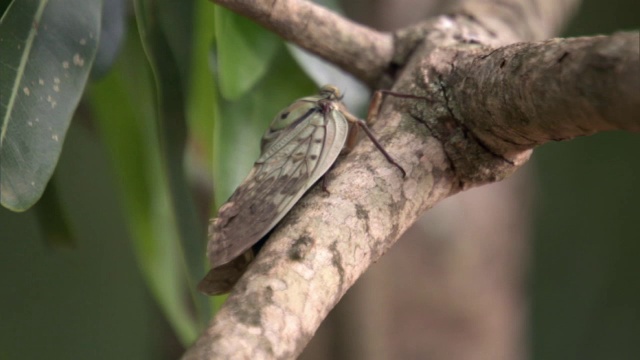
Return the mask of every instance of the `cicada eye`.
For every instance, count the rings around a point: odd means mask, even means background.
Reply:
[[[339,89],[336,86],[332,85],[325,85],[320,89],[319,93],[323,96],[325,96],[330,100],[337,100],[341,99],[341,93]]]

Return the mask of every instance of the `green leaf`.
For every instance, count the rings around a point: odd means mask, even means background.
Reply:
[[[2,57],[0,64],[0,117],[2,122],[0,128],[0,203],[13,211],[25,211],[39,199],[56,166],[69,123],[82,94],[96,50],[100,29],[101,1],[97,0],[35,1],[14,1],[0,20],[0,53]]]
[[[203,179],[207,184],[211,184],[212,169],[213,128],[217,115],[217,101],[214,78],[212,72],[212,46],[214,38],[214,25],[215,7],[208,0],[197,0],[194,21],[192,59],[187,100],[187,119],[191,143],[189,149],[191,158],[195,164],[196,169],[204,173]]]
[[[140,45],[133,28],[121,57],[112,72],[92,88],[91,100],[98,127],[106,143],[118,175],[126,216],[128,220],[137,258],[148,284],[178,336],[185,345],[195,339],[198,327],[192,316],[193,304],[187,296],[189,279],[179,241],[180,233],[162,148],[160,123],[158,119],[156,91],[150,67]]]
[[[91,71],[90,78],[95,81],[106,75],[116,61],[122,47],[126,34],[128,16],[127,12],[128,0],[104,0],[101,27],[101,34],[99,40],[99,44]]]
[[[154,11],[154,21],[158,29],[161,34],[166,47],[173,56],[173,60],[183,81],[182,88],[186,88],[189,77],[193,40],[194,16],[198,16],[194,11],[197,0],[176,1],[174,0],[154,0],[147,2],[151,5],[147,6]],[[214,5],[209,1],[208,5],[211,9]],[[213,28],[213,23],[210,23],[208,27]],[[169,54],[163,54],[164,57]]]
[[[0,0],[0,17],[2,16],[12,2],[12,0]]]
[[[70,204],[62,202],[64,201],[60,196],[55,174],[49,183],[39,202],[33,208],[35,211],[40,228],[43,233],[45,242],[52,247],[57,248],[74,248],[76,244],[75,234],[72,228],[69,212],[67,206]]]
[[[171,203],[177,223],[179,234],[174,240],[180,249],[183,261],[187,268],[186,285],[194,302],[196,313],[207,313],[206,297],[196,292],[196,285],[204,271],[202,262],[205,245],[204,233],[206,221],[200,222],[193,201],[193,195],[186,180],[184,163],[187,134],[183,85],[186,81],[182,79],[177,53],[172,50],[166,34],[172,30],[162,27],[160,11],[165,1],[138,0],[134,2],[138,27],[145,52],[153,73],[156,98],[156,116],[160,132],[161,153],[170,189]],[[176,10],[177,5],[173,5],[174,11],[181,13],[190,13],[192,11]],[[183,1],[182,6],[189,7],[193,5]],[[190,42],[187,38],[182,42]],[[197,319],[204,318],[197,315]]]
[[[216,5],[216,15],[215,22],[217,57],[217,71],[221,95],[228,100],[236,100],[250,90],[265,74],[282,41],[274,35],[248,19]]]

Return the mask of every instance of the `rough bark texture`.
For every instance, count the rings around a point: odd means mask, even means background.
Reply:
[[[620,33],[610,36],[601,36],[584,38],[556,39],[532,43],[520,43],[468,56],[457,55],[453,62],[447,90],[451,102],[456,104],[456,118],[461,119],[480,138],[489,144],[493,150],[501,154],[529,149],[552,140],[563,140],[607,130],[622,129],[640,132],[640,121],[638,121],[640,72],[638,46],[640,39],[637,33]]]
[[[328,175],[329,196],[317,188],[308,193],[281,223],[207,329],[185,355],[184,359],[263,358],[292,358],[300,353],[328,312],[369,265],[377,260],[424,211],[444,198],[471,187],[503,179],[525,163],[533,147],[550,140],[569,138],[609,129],[639,130],[639,121],[631,116],[640,113],[639,92],[629,86],[639,83],[637,33],[601,37],[515,44],[519,41],[541,40],[556,33],[570,13],[575,1],[467,1],[449,14],[391,35],[355,26],[323,9],[304,1],[224,1],[219,3],[255,19],[282,36],[330,60],[379,88],[391,82],[395,91],[426,96],[430,101],[388,99],[374,129],[387,149],[408,173],[405,179],[367,142],[363,142]],[[545,89],[546,81],[551,81],[552,88]],[[393,39],[390,47],[385,39]],[[561,98],[549,98],[554,93]]]
[[[386,70],[392,54],[393,46],[391,34],[378,32],[344,18],[326,9],[307,1],[291,0],[262,0],[244,1],[223,0],[214,2],[249,18],[268,29],[273,31],[286,40],[292,42],[309,51],[329,60],[373,87],[378,84],[379,78]]]
[[[510,360],[527,359],[526,317],[527,313],[526,278],[531,200],[532,192],[531,169],[522,169],[504,181],[472,189],[446,199],[427,212],[377,263],[372,265],[346,294],[331,312],[300,357],[301,360],[356,359],[378,360],[393,359],[466,360]]]

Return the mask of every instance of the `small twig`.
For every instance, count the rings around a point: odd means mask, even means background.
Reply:
[[[289,0],[211,0],[214,2],[249,18],[282,37],[331,62],[345,70],[369,85],[375,85],[389,66],[393,55],[392,35],[388,33],[383,33],[353,22],[309,1]]]

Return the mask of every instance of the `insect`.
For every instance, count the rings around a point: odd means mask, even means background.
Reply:
[[[229,292],[254,257],[255,245],[273,229],[307,191],[315,183],[328,171],[345,147],[350,148],[356,140],[357,129],[362,128],[375,145],[391,164],[398,168],[404,178],[406,172],[384,149],[372,134],[365,121],[351,114],[341,100],[342,96],[338,88],[331,85],[324,85],[317,95],[301,98],[276,115],[262,139],[261,154],[249,174],[219,211],[218,217],[210,221],[207,254],[213,267],[200,283],[198,289],[209,296]],[[369,119],[375,117],[381,101],[382,91],[375,95],[369,110]],[[414,96],[384,91],[389,94],[401,97],[418,98]]]

